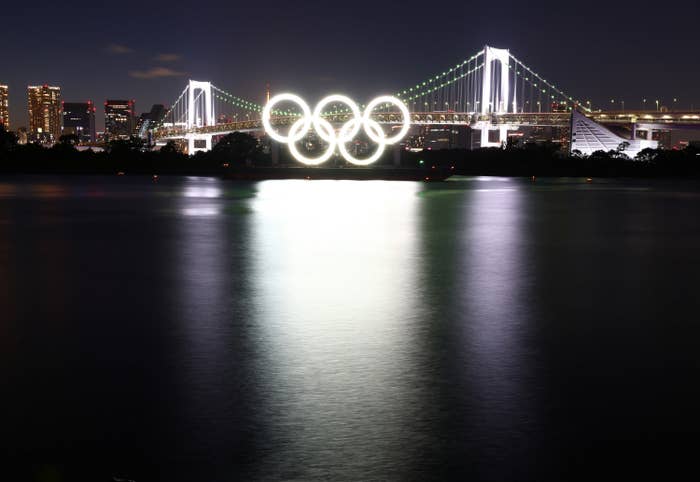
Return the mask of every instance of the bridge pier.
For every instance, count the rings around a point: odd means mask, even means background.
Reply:
[[[502,147],[507,141],[507,137],[508,125],[494,126],[487,124],[481,126],[481,138],[480,147]],[[491,142],[489,139],[489,132],[493,130],[498,130],[499,134],[498,142]]]
[[[189,134],[186,136],[188,143],[188,154],[192,155],[198,152],[206,152],[212,150],[212,142],[213,134]]]
[[[271,142],[270,145],[271,156],[272,164],[276,166],[279,162],[280,152],[279,142]]]

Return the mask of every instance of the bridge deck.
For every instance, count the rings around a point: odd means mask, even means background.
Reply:
[[[463,112],[435,111],[437,112],[411,112],[411,123],[415,125],[461,125],[479,127],[489,124],[495,126],[509,125],[514,126],[543,126],[564,127],[571,124],[571,112],[510,113],[481,115],[477,113]],[[664,125],[669,127],[692,126],[700,127],[700,111],[665,112],[655,111],[618,111],[606,112],[593,112],[587,115],[597,122],[605,124],[647,124]],[[154,131],[157,140],[176,139],[200,135],[223,135],[238,131],[257,131],[263,129],[261,119],[247,119],[245,120],[187,129],[183,126],[164,128]],[[400,124],[402,120],[399,112],[375,113],[372,118],[380,124]],[[273,124],[280,127],[289,126],[299,118],[298,116],[276,116],[271,119]],[[327,114],[325,119],[334,124],[342,124],[351,118],[351,113]]]

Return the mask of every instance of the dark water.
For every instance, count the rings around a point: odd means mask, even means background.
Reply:
[[[473,178],[440,184],[315,181],[272,181],[247,184],[200,178],[36,178],[0,178],[0,444],[3,480],[111,480],[114,475],[141,481],[325,480],[697,480],[700,417],[700,183],[559,180],[537,181]]]

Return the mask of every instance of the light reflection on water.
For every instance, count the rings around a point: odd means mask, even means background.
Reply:
[[[450,480],[576,480],[600,473],[605,460],[624,475],[639,454],[668,470],[667,446],[681,453],[685,446],[660,436],[681,428],[697,434],[697,394],[690,382],[698,377],[697,335],[700,223],[696,205],[698,186],[604,181],[591,185],[576,179],[538,181],[498,178],[470,178],[437,184],[390,182],[291,181],[233,183],[211,178],[140,179],[122,178],[28,179],[0,182],[0,377],[3,396],[0,448],[12,448],[18,467],[61,460],[66,467],[89,467],[92,481],[119,473],[136,480]]]
[[[254,252],[253,274],[256,296],[255,330],[259,330],[266,361],[265,386],[273,387],[263,409],[276,428],[270,436],[287,449],[270,456],[270,467],[300,477],[328,477],[333,472],[350,475],[392,453],[401,456],[399,433],[411,431],[412,412],[419,409],[410,388],[421,368],[416,365],[413,336],[417,319],[416,248],[417,185],[409,183],[357,182],[270,182],[261,183],[252,207],[255,217],[252,229]],[[303,460],[313,469],[307,472],[299,464]]]
[[[462,310],[464,346],[467,361],[463,375],[466,383],[474,391],[470,402],[476,419],[481,421],[474,430],[491,443],[482,450],[486,459],[501,457],[526,461],[530,460],[539,441],[530,433],[530,428],[540,422],[533,403],[537,391],[532,383],[532,363],[526,349],[536,323],[532,310],[532,298],[528,290],[535,277],[528,251],[526,229],[530,215],[529,206],[520,189],[507,188],[503,189],[473,189],[466,208],[469,218],[469,226],[462,244],[464,248],[458,278],[463,290],[458,302]],[[497,464],[490,470],[504,480],[518,478],[522,469]]]

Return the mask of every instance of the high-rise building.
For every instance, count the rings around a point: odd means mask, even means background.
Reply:
[[[167,110],[163,104],[153,104],[149,114],[149,118],[152,123],[160,123],[164,118],[167,112]]]
[[[48,143],[56,143],[61,134],[61,91],[60,87],[54,86],[43,85],[41,86],[28,86],[29,135],[31,140]]]
[[[63,115],[63,125],[62,134],[75,134],[78,138],[79,142],[94,142],[96,138],[95,125],[95,108],[92,101],[78,103],[68,102],[64,102],[62,107]]]
[[[135,129],[135,134],[137,137],[145,139],[147,136],[148,130],[150,123],[149,113],[145,112],[138,117],[136,122]]]
[[[6,130],[10,129],[9,113],[8,90],[8,85],[0,85],[0,124],[2,124]]]
[[[166,113],[165,105],[160,104],[154,104],[149,112],[145,112],[140,115],[136,123],[135,130],[135,135],[146,140],[150,131],[153,127],[162,121]]]
[[[123,139],[127,139],[134,134],[135,128],[135,116],[134,109],[135,105],[133,100],[107,100],[105,103],[105,136],[106,140]]]

